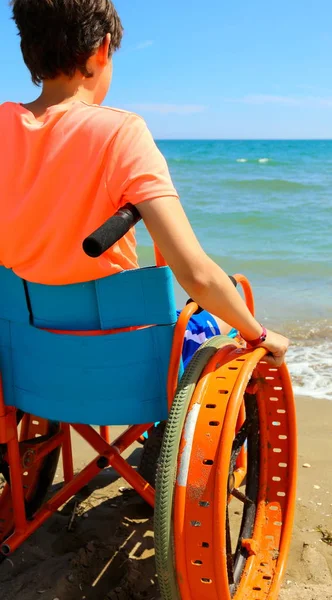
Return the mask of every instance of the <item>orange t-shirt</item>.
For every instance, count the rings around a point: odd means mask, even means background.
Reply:
[[[2,136],[0,148],[0,263],[28,281],[49,284],[65,284],[93,280],[124,270],[137,267],[135,232],[131,231],[108,251],[101,260],[88,258],[82,250],[82,241],[126,203],[136,204],[160,197],[177,196],[165,160],[157,148],[143,119],[134,114],[120,110],[92,105],[80,101],[49,107],[43,122],[36,119],[32,113],[19,104],[7,103],[0,106],[0,129]]]

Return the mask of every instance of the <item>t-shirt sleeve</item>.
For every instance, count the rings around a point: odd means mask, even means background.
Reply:
[[[111,201],[115,210],[128,203],[136,205],[142,202],[162,197],[179,197],[172,182],[166,161],[157,147],[149,130],[143,119],[136,115],[130,114],[125,121],[110,146],[106,184]]]

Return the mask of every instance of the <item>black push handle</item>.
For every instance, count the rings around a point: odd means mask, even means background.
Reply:
[[[118,241],[134,226],[141,220],[141,216],[136,207],[130,204],[127,204],[121,208],[100,227],[83,241],[83,250],[90,258],[98,258]]]
[[[89,257],[94,258],[100,257],[101,255],[118,241],[134,226],[140,221],[142,217],[137,209],[134,205],[128,203],[120,209],[99,228],[84,240],[83,245],[83,250]],[[229,277],[235,287],[237,287],[237,280],[232,276]],[[188,304],[193,301],[190,297],[186,303]],[[203,309],[199,306],[197,313],[201,312]]]

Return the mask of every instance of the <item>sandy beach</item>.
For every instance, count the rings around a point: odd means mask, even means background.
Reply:
[[[134,492],[122,490],[125,483],[109,468],[57,513],[38,531],[9,559],[2,564],[0,570],[0,582],[1,600],[159,600],[159,596],[154,564],[152,511]],[[332,402],[322,401],[299,397],[297,401],[299,436],[299,470],[296,519],[290,556],[284,586],[280,596],[280,600],[332,600]],[[77,467],[87,463],[92,454],[86,446],[76,440],[78,460]],[[131,454],[130,462],[137,465],[140,449],[136,448]],[[77,515],[70,532],[68,526],[76,502]],[[55,488],[61,484],[61,472],[59,469],[54,484]]]

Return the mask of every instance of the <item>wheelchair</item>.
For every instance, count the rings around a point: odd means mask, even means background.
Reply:
[[[246,348],[236,339],[216,335],[200,346],[183,373],[181,356],[185,330],[189,319],[200,308],[191,301],[177,319],[171,271],[156,248],[156,266],[123,272],[100,280],[64,286],[46,286],[22,280],[10,270],[1,266],[0,332],[0,560],[8,557],[55,512],[104,469],[111,466],[154,508],[156,569],[162,600],[276,600],[284,574],[290,545],[295,506],[297,450],[296,416],[291,382],[286,365],[273,369],[265,360],[266,350]],[[83,248],[90,257],[98,258],[140,220],[135,207],[126,206],[84,241]],[[95,451],[96,457],[78,473],[74,474],[71,435],[74,429]],[[144,477],[121,456],[137,439],[142,441],[145,464],[150,461],[150,477]],[[244,276],[234,275],[233,283],[242,286],[249,309],[255,311],[250,285]],[[63,485],[50,497],[49,492],[61,453],[63,469]],[[111,444],[110,425],[127,425],[133,423]]]

